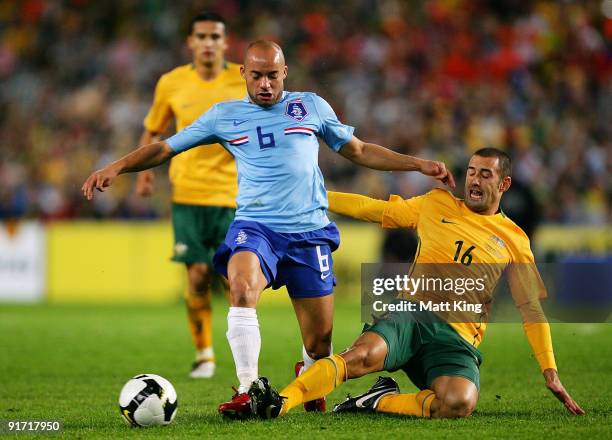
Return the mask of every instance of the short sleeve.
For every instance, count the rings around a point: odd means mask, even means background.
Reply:
[[[178,153],[200,145],[216,143],[223,141],[215,133],[215,126],[218,109],[216,105],[203,114],[194,122],[166,140],[166,141],[173,150]]]
[[[408,199],[403,199],[396,195],[391,195],[382,216],[382,228],[405,228],[416,229],[419,219],[423,203],[427,195],[428,194]]]
[[[165,76],[162,76],[156,85],[153,104],[144,120],[144,128],[155,133],[161,133],[165,132],[173,116],[169,101],[168,82]]]
[[[317,95],[314,95],[313,101],[321,123],[319,131],[320,135],[328,146],[335,151],[338,152],[342,146],[349,142],[353,135],[354,127],[343,124],[339,121],[334,111],[328,103],[322,98]]]

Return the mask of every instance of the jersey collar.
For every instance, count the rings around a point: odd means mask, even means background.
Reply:
[[[464,199],[460,199],[461,201],[461,208],[464,215],[478,219],[482,220],[487,219],[498,221],[502,219],[507,217],[500,207],[496,213],[489,215],[480,214],[473,211],[466,205]]]
[[[224,81],[227,74],[229,70],[229,65],[227,61],[224,62],[221,69],[216,77],[210,80],[205,80],[199,75],[193,62],[190,65],[192,74],[196,77],[200,84],[206,87],[216,87]]]

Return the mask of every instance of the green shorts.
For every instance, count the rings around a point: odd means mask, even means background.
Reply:
[[[224,207],[191,205],[172,203],[172,219],[174,234],[174,251],[172,261],[187,263],[203,263],[212,264],[212,259],[219,245],[224,241],[227,230],[234,218],[235,209]]]
[[[469,379],[480,391],[479,367],[482,362],[482,356],[479,350],[468,343],[447,323],[435,318],[432,314],[426,319],[415,320],[410,313],[400,312],[396,312],[387,314],[372,325],[366,325],[363,330],[374,332],[381,336],[386,342],[388,350],[384,365],[384,369],[391,372],[402,369],[419,389],[425,389],[430,387],[434,379],[441,376],[460,376]]]

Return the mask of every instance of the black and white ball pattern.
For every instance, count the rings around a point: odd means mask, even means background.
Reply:
[[[144,427],[159,425],[166,425],[172,422],[176,414],[177,404],[178,404],[176,391],[170,382],[161,376],[153,374],[142,374],[134,377],[125,384],[121,391],[119,399],[119,405],[122,416],[127,423],[133,426]]]

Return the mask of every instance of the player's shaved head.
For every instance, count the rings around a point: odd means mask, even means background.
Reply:
[[[245,55],[244,64],[241,68],[241,74],[246,81],[247,91],[252,102],[263,107],[268,107],[274,105],[282,98],[282,94],[284,87],[284,80],[287,75],[287,68],[283,51],[279,45],[269,40],[257,40],[248,45]]]
[[[281,47],[275,42],[268,40],[256,40],[248,45],[245,55],[244,64],[247,65],[252,60],[264,60],[276,64],[285,65],[285,58]]]

